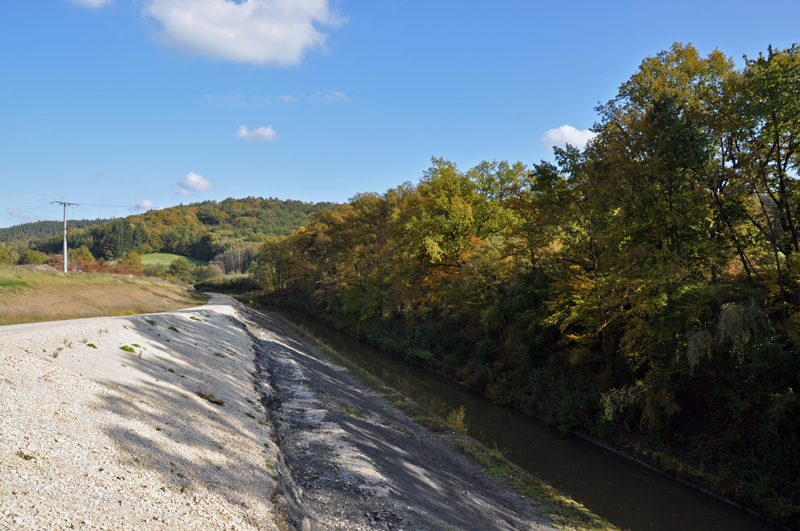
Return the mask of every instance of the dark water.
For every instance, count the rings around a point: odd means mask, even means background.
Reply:
[[[438,375],[400,360],[293,312],[280,312],[293,321],[300,323],[335,350],[390,385],[441,414],[465,406],[467,433],[487,446],[498,446],[509,459],[531,473],[535,474],[623,530],[638,531],[775,531],[781,529],[726,503],[594,444],[573,436],[563,436],[554,428],[536,419],[508,408],[496,405],[483,396]]]

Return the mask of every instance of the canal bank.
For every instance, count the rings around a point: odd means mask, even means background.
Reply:
[[[358,368],[328,352],[297,340],[298,334],[270,316],[241,307],[257,355],[257,389],[268,414],[275,445],[281,449],[281,462],[276,466],[288,519],[300,529],[457,529],[468,530],[501,529],[552,530],[556,529],[611,530],[615,528],[527,474],[516,474],[513,466],[494,452],[487,451],[456,430],[435,419],[426,419],[435,430],[427,429],[402,412],[416,408],[397,403],[401,396],[390,397],[362,384],[350,374],[359,372]],[[483,467],[459,452],[471,453],[505,477],[488,475]],[[529,495],[517,493],[512,487],[521,477]]]
[[[775,531],[781,528],[726,502],[632,460],[616,451],[575,436],[565,436],[553,427],[520,412],[494,404],[485,397],[453,381],[364,344],[306,317],[302,314],[289,311],[282,314],[307,330],[333,349],[384,381],[444,416],[460,406],[465,406],[468,434],[486,445],[501,448],[509,459],[529,472],[535,474],[620,528],[634,530],[696,530]]]

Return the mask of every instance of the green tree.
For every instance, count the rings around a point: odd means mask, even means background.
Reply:
[[[210,207],[204,207],[199,209],[197,213],[197,217],[200,222],[206,225],[219,225],[223,219],[223,215],[219,212]]]
[[[180,257],[173,260],[170,264],[168,269],[168,273],[172,276],[177,278],[181,278],[185,277],[191,273],[191,264],[185,257]]]
[[[462,268],[470,261],[472,253],[486,242],[491,235],[500,233],[510,225],[510,217],[500,202],[505,192],[502,180],[508,177],[507,164],[503,164],[502,171],[498,172],[496,163],[486,163],[465,174],[450,161],[434,158],[432,164],[416,187],[404,186],[396,190],[397,204],[393,209],[389,225],[390,238],[387,247],[393,260],[389,278],[400,299],[404,300],[404,312],[420,313],[423,317],[434,309],[450,312],[446,294],[448,287],[459,275]]]
[[[259,250],[256,258],[250,265],[248,269],[249,273],[264,290],[268,291],[272,291],[283,288],[285,280],[279,265],[279,261],[282,254],[281,244],[285,238],[274,237],[263,243]]]
[[[91,262],[95,260],[94,256],[91,253],[87,246],[83,245],[75,249],[68,249],[68,260],[81,260]]]
[[[45,253],[39,251],[31,250],[26,250],[23,254],[19,260],[20,265],[38,265],[43,264],[47,261],[48,257]]]
[[[757,59],[747,59],[744,71],[731,81],[735,94],[732,126],[739,130],[741,140],[732,156],[736,158],[740,171],[747,181],[748,190],[756,200],[756,207],[748,219],[769,244],[773,265],[782,319],[786,320],[786,304],[800,304],[800,291],[797,284],[789,286],[791,274],[787,273],[787,267],[798,269],[798,253],[800,249],[800,236],[796,208],[800,195],[796,175],[800,145],[800,48],[796,45],[784,50],[775,50],[770,47],[766,57],[761,54]]]
[[[214,264],[211,264],[207,266],[200,266],[195,269],[193,275],[197,281],[201,281],[212,280],[224,277],[224,273],[220,267]]]
[[[14,249],[11,245],[3,243],[4,244],[0,244],[0,264],[15,264],[19,262],[20,256]]]
[[[119,262],[129,266],[133,269],[138,271],[142,271],[145,267],[141,256],[137,251],[129,250],[120,257]]]
[[[203,260],[211,260],[216,254],[220,252],[220,247],[221,235],[209,232],[202,235],[195,247],[195,256]]]
[[[667,454],[676,447],[706,475],[725,478],[725,490],[790,525],[796,524],[800,500],[800,401],[796,391],[800,386],[800,256],[797,233],[800,64],[798,48],[771,51],[735,70],[732,61],[717,50],[703,58],[691,45],[678,44],[644,61],[611,101],[600,107],[595,139],[582,151],[570,146],[555,151],[556,162],[532,165],[484,162],[464,173],[445,159],[436,159],[418,184],[405,183],[385,193],[358,195],[345,204],[313,215],[313,222],[287,237],[264,244],[250,272],[279,300],[302,305],[308,312],[477,387],[496,400],[552,419],[565,431],[579,427],[591,433],[634,438]],[[231,220],[240,219],[253,202],[239,200],[224,207]],[[230,223],[231,243],[246,230],[250,222]]]

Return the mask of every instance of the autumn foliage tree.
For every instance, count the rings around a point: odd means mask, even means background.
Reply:
[[[484,162],[464,172],[451,161],[435,157],[417,184],[405,183],[382,194],[361,194],[342,205],[313,215],[312,223],[289,236],[265,242],[253,268],[275,300],[294,304],[385,347],[449,373],[496,399],[550,419],[566,431],[577,428],[601,438],[634,437],[710,468],[719,491],[791,525],[800,525],[800,404],[796,391],[800,386],[800,190],[797,176],[800,142],[800,48],[772,49],[738,68],[718,49],[703,58],[693,46],[678,43],[644,62],[613,99],[598,108],[597,136],[582,151],[572,146],[555,150],[555,161],[535,164]]]

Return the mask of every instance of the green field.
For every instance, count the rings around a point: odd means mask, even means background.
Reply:
[[[142,261],[145,265],[156,264],[168,266],[177,258],[184,258],[194,265],[199,266],[207,266],[209,262],[201,260],[169,253],[153,253],[142,255]]]

